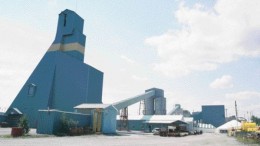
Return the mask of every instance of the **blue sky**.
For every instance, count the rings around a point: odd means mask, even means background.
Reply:
[[[247,117],[250,112],[260,117],[260,89],[260,19],[259,12],[260,2],[256,0],[249,1],[237,0],[199,0],[195,1],[181,0],[168,0],[162,1],[154,0],[132,1],[134,0],[117,1],[113,0],[108,2],[104,0],[93,1],[73,0],[68,1],[54,0],[42,1],[38,0],[16,1],[7,1],[1,0],[0,11],[0,41],[1,45],[0,62],[0,111],[8,107],[19,91],[52,42],[56,32],[58,14],[65,9],[70,9],[75,11],[85,20],[84,33],[87,37],[86,43],[85,62],[104,72],[103,103],[110,103],[142,93],[148,88],[155,87],[164,89],[167,100],[167,110],[170,111],[173,106],[178,103],[185,109],[192,111],[201,110],[201,105],[224,104],[228,111],[229,116],[234,114],[234,101],[237,99],[239,114]],[[137,105],[130,107],[133,115],[138,113]]]

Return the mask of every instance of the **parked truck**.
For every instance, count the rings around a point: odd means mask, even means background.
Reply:
[[[179,126],[173,127],[175,126],[169,126],[166,128],[161,128],[160,130],[160,134],[158,135],[162,136],[169,137],[175,136],[173,137],[180,137],[189,135],[189,133],[186,129],[186,127]]]

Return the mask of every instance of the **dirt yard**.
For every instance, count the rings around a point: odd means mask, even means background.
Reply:
[[[34,129],[30,131],[31,136],[18,138],[13,138],[9,136],[11,130],[8,128],[0,128],[0,146],[59,146],[101,146],[202,146],[206,145],[211,146],[241,146],[245,144],[239,143],[234,137],[229,137],[224,134],[205,133],[201,135],[194,135],[183,137],[165,137],[155,136],[149,133],[134,132],[128,133],[130,132],[119,132],[117,136],[97,135],[91,135],[68,137],[59,137],[51,136],[37,135]]]

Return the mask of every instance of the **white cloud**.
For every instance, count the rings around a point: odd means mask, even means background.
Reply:
[[[258,91],[239,91],[241,92],[229,93],[224,96],[227,98],[223,99],[226,103],[229,103],[227,107],[229,110],[229,114],[231,111],[231,113],[235,111],[235,107],[234,103],[235,101],[237,102],[238,114],[240,116],[247,117],[245,118],[250,118],[250,115],[247,114],[252,113],[253,115],[260,116],[260,106],[259,102],[260,96],[260,92]]]
[[[224,75],[220,78],[218,78],[215,80],[210,84],[210,87],[214,89],[219,89],[232,88],[233,86],[232,80],[232,76],[228,75]]]
[[[124,55],[122,55],[119,57],[125,61],[130,64],[134,64],[135,62],[135,61],[131,59]]]
[[[0,65],[0,91],[1,89],[0,96],[0,111],[6,110],[18,93],[29,76],[43,55],[47,50],[50,45],[51,45],[53,36],[44,33],[37,30],[37,28],[32,28],[23,24],[19,23],[19,24],[15,22],[10,20],[4,19],[0,17],[0,31],[1,33],[0,38],[1,42]]]
[[[136,75],[132,75],[132,79],[133,79],[137,81],[146,81],[149,80],[145,77],[141,77]]]
[[[230,99],[239,100],[245,100],[254,99],[259,100],[260,98],[260,92],[252,91],[240,91],[242,92],[232,93],[226,94],[226,98]]]
[[[180,30],[171,30],[159,36],[154,36],[146,39],[145,42],[156,49],[161,61],[154,65],[154,70],[161,72],[167,76],[176,77],[190,74],[195,71],[206,71],[215,70],[221,64],[230,62],[245,56],[246,57],[255,57],[260,56],[260,44],[259,40],[260,36],[260,15],[256,15],[260,13],[260,1],[258,0],[245,1],[241,0],[219,0],[214,7],[210,10],[201,5],[196,5],[190,8],[181,3],[177,11],[176,11],[175,16],[177,20],[182,27]]]

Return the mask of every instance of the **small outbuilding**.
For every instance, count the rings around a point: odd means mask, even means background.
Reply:
[[[110,133],[116,133],[116,116],[118,111],[117,110],[113,105],[107,104],[89,104],[85,103],[74,107],[76,110],[76,112],[86,114],[91,114],[92,119],[91,124],[94,132],[99,132],[112,134]]]
[[[190,130],[189,127],[189,123],[185,121],[183,116],[181,115],[142,115],[134,116],[130,115],[129,117],[128,115],[128,130],[134,130],[139,131],[150,132],[155,128],[166,128],[169,126],[180,126],[185,127],[186,130]],[[117,119],[117,127],[120,131],[120,116],[118,116]]]
[[[9,108],[4,115],[5,115],[5,120],[8,124],[8,126],[13,127],[17,127],[20,119],[23,115],[23,113],[17,108]]]

